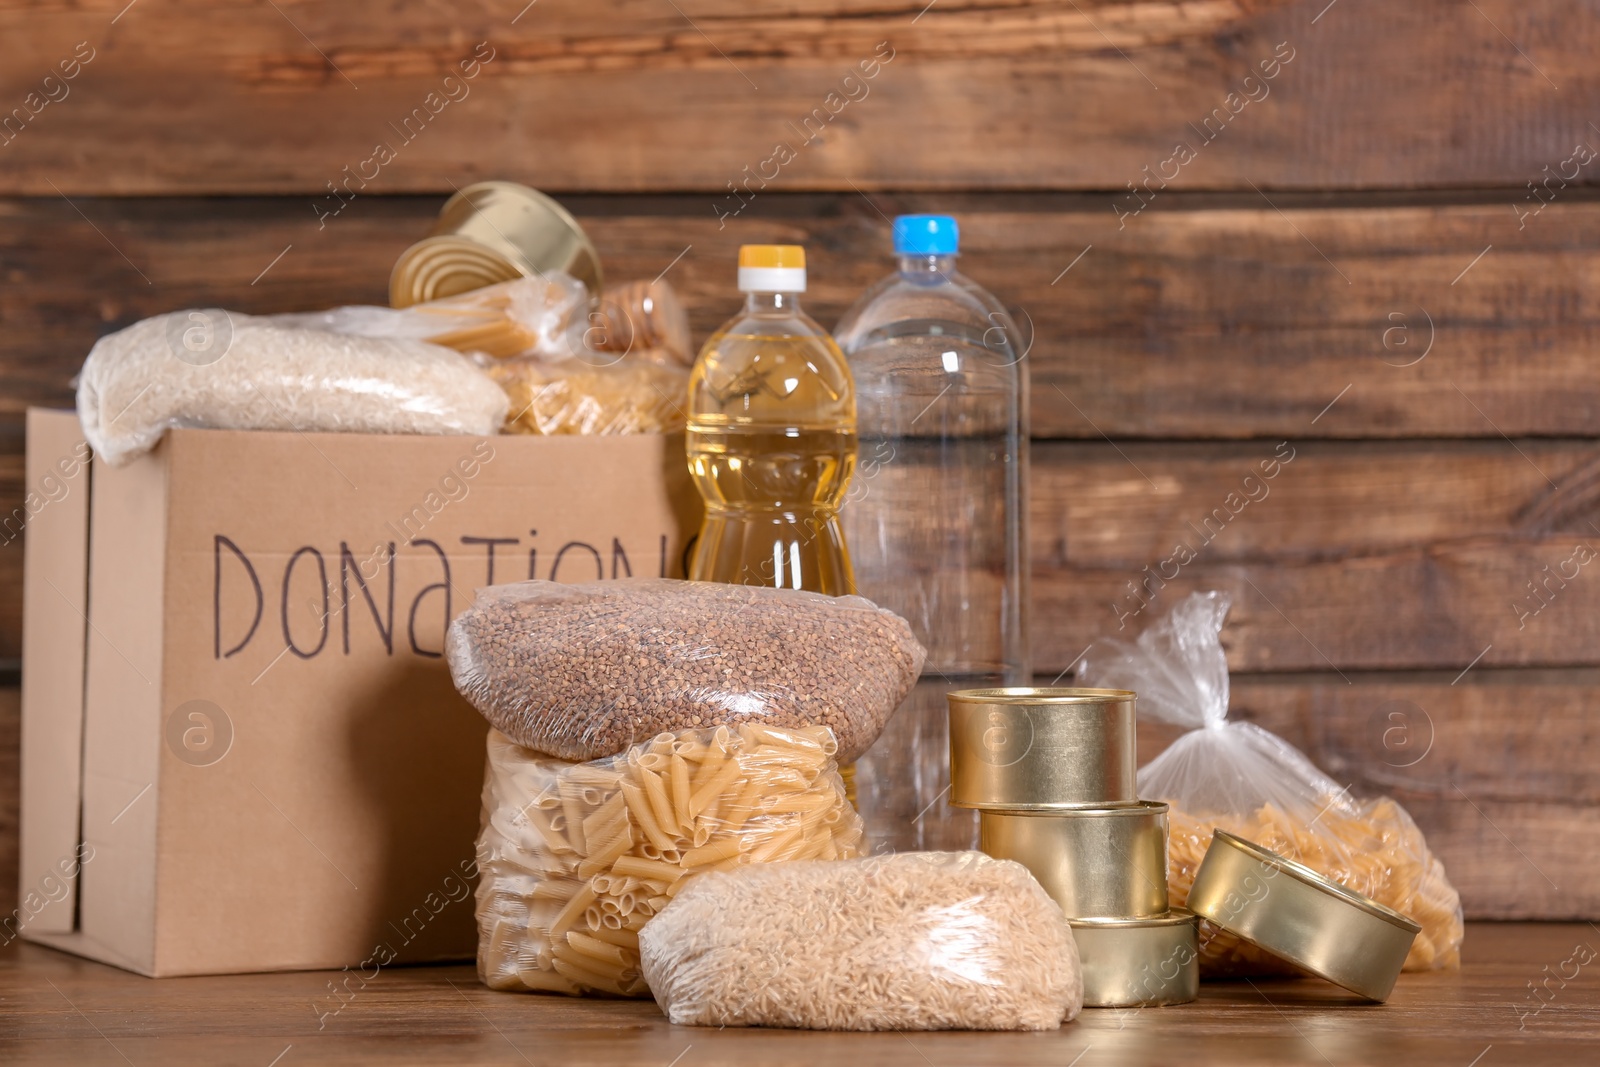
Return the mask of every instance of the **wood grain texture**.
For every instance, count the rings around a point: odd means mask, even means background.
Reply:
[[[1221,561],[1338,559],[1378,555],[1415,546],[1499,538],[1510,540],[1553,536],[1600,537],[1588,524],[1600,519],[1600,443],[1590,440],[1522,441],[1515,447],[1503,440],[1347,442],[1296,439],[1285,448],[1278,442],[1187,442],[1135,443],[1034,441],[1031,453],[1033,483],[1031,544],[1035,565],[1040,568],[1125,566],[1137,571],[1170,555],[1179,540],[1200,548],[1207,559]]]
[[[1168,176],[1187,189],[1517,186],[1570,154],[1597,87],[1593,12],[1576,0],[1528,9],[1509,0],[1410,3],[1224,0],[940,4],[823,0],[761,11],[727,0],[670,5],[631,0],[425,5],[282,3],[227,6],[193,0],[148,0],[125,14],[119,0],[93,0],[68,6],[9,3],[0,8],[0,36],[9,48],[0,94],[6,108],[26,106],[0,172],[0,192],[35,195],[321,193],[386,142],[398,158],[368,173],[373,192],[440,192],[490,173],[555,190],[721,192],[787,142],[797,155],[772,181],[783,189],[1122,189],[1189,143],[1198,158]],[[43,82],[82,41],[94,56],[62,93]],[[444,80],[481,44],[490,61],[453,91]],[[843,81],[882,46],[895,58],[869,81]],[[1245,83],[1274,54],[1293,56],[1272,81]],[[807,144],[802,119],[820,110],[823,136]],[[421,124],[402,133],[403,119],[427,105]]]
[[[1116,218],[1071,197],[1015,196],[962,201],[963,269],[1017,307],[1033,377],[1033,433],[1045,438],[1343,438],[1589,436],[1600,421],[1600,318],[1587,281],[1600,273],[1600,203],[1556,202],[1519,231],[1510,196],[1485,203],[1425,207],[1370,204],[1276,210],[1258,198],[1180,202],[1181,210],[1149,210],[1119,230]],[[150,315],[194,305],[263,312],[385,300],[388,269],[405,246],[428,230],[438,199],[358,197],[320,226],[311,200],[0,201],[0,261],[8,280],[0,304],[10,337],[0,368],[0,433],[11,439],[26,403],[66,403],[68,383],[96,336]],[[721,228],[702,198],[572,199],[614,279],[666,276],[679,289],[702,339],[736,307],[732,265],[741,242],[804,242],[812,260],[808,310],[828,324],[890,267],[886,214],[952,206],[947,198],[853,195],[761,198]]]
[[[1593,663],[1600,606],[1600,582],[1593,581],[1593,562],[1579,565],[1583,552],[1600,550],[1600,540],[1592,535],[1509,542],[1496,538],[1415,547],[1367,556],[1296,562],[1210,562],[1203,558],[1183,568],[1152,597],[1136,597],[1132,583],[1146,581],[1142,566],[1048,570],[1033,576],[1035,666],[1050,672],[1070,666],[1079,650],[1103,634],[1133,635],[1190,591],[1217,589],[1229,593],[1234,604],[1223,634],[1232,669],[1246,671],[1463,668],[1480,657],[1485,666],[1578,666]],[[1577,577],[1565,582],[1555,573],[1565,567]]]
[[[471,967],[419,967],[382,970],[335,1015],[328,1015],[328,974],[311,973],[149,980],[30,945],[0,953],[0,996],[8,1006],[0,1030],[9,1062],[42,1066],[96,1062],[189,1064],[293,1062],[502,1064],[538,1063],[731,1065],[866,1062],[894,1067],[938,1067],[979,1064],[1033,1065],[1186,1063],[1197,1067],[1326,1062],[1345,1067],[1400,1063],[1429,1067],[1465,1067],[1492,1048],[1490,1063],[1590,1064],[1600,1015],[1600,978],[1580,963],[1576,979],[1551,981],[1541,1001],[1527,987],[1556,971],[1573,974],[1574,948],[1600,945],[1600,936],[1585,924],[1472,924],[1459,973],[1403,975],[1387,1005],[1357,1006],[1335,988],[1310,978],[1205,983],[1195,1004],[1138,1011],[1091,1009],[1056,1032],[1037,1034],[955,1032],[858,1034],[671,1026],[651,1001],[624,1002],[491,992],[478,984]]]

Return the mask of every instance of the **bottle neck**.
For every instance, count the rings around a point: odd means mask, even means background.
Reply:
[[[772,292],[750,291],[745,294],[746,298],[746,313],[771,313],[776,312],[793,313],[799,310],[799,293],[789,292]]]
[[[917,276],[937,276],[948,277],[955,272],[956,254],[899,254],[899,269],[902,274]]]

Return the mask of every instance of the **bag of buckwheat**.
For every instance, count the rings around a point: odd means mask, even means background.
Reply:
[[[492,724],[521,745],[569,760],[602,758],[666,731],[748,723],[785,729],[824,726],[834,731],[840,764],[853,763],[871,745],[918,677],[926,653],[902,618],[858,596],[832,597],[807,591],[648,578],[570,584],[536,581],[486,587],[449,628],[445,653],[457,688]]]

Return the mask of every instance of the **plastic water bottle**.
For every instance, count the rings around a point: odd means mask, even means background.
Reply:
[[[838,516],[857,458],[855,393],[848,365],[830,335],[800,309],[799,296],[806,288],[804,250],[799,246],[744,246],[740,249],[738,279],[746,307],[705,342],[690,378],[687,444],[691,474],[705,502],[706,516],[688,568],[690,579],[809,590],[838,596],[855,592],[851,563]]]
[[[841,513],[860,593],[906,618],[930,654],[922,677],[874,747],[857,765],[857,793],[873,849],[960,849],[976,847],[976,813],[948,806],[948,689],[1029,684],[1027,508],[1027,371],[1012,318],[996,298],[954,269],[959,246],[956,220],[939,214],[897,217],[892,231],[900,269],[864,293],[834,331],[856,381],[860,466]]]

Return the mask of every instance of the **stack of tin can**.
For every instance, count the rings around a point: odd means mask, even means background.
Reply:
[[[1139,800],[1136,788],[1136,695],[1131,691],[1021,687],[950,692],[951,804],[980,811],[980,847],[990,855],[1023,863],[1061,906],[1072,928],[1079,951],[1086,1007],[1147,1006],[1182,1003],[1196,999],[1198,982],[1197,919],[1189,911],[1168,908],[1166,803]]]

